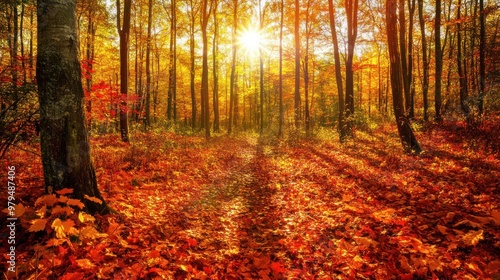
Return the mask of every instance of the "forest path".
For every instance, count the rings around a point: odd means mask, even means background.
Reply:
[[[197,237],[203,241],[191,248],[193,253],[201,260],[215,260],[216,267],[205,267],[200,264],[198,268],[212,271],[216,269],[218,275],[266,279],[281,269],[276,253],[284,250],[279,242],[281,237],[278,229],[280,220],[273,198],[276,189],[269,185],[269,174],[271,165],[264,153],[264,145],[254,138],[250,138],[238,146],[234,157],[223,175],[215,177],[206,194],[184,209],[184,214],[187,219],[187,225],[186,233]]]

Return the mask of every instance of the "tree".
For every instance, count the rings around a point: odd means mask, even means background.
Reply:
[[[427,44],[425,28],[425,24],[423,10],[423,0],[418,0],[419,23],[420,27],[421,35],[422,53],[423,71],[422,87],[423,103],[423,113],[424,121],[428,121],[428,99],[429,77],[429,60],[427,52]]]
[[[390,60],[391,85],[393,98],[393,106],[399,135],[405,152],[419,154],[422,150],[412,131],[409,120],[405,114],[405,108],[403,98],[403,72],[401,58],[398,48],[398,43],[397,12],[397,0],[386,0],[386,23],[387,37]]]
[[[123,19],[123,26],[121,20],[121,9],[120,0],[117,0],[116,4],[117,6],[117,29],[119,34],[120,42],[120,92],[121,96],[120,113],[120,129],[122,141],[127,142],[129,141],[128,134],[127,100],[128,90],[128,61],[130,24],[131,12],[131,0],[124,0]]]
[[[74,196],[85,203],[86,210],[90,212],[109,213],[110,209],[104,201],[99,191],[90,155],[90,149],[85,119],[84,102],[84,95],[78,53],[78,42],[75,13],[76,7],[75,0],[39,0],[37,5],[38,15],[38,35],[37,77],[39,101],[40,105],[40,137],[45,184],[46,192],[74,187]],[[85,195],[98,198],[103,201],[102,205],[85,199]]]
[[[435,7],[436,7],[435,18],[435,31],[434,35],[435,51],[435,118],[437,122],[442,121],[441,110],[442,103],[441,96],[441,82],[443,63],[441,45],[441,0],[436,0]]]
[[[233,17],[232,40],[232,58],[231,63],[230,86],[230,92],[229,113],[228,130],[228,134],[231,134],[233,125],[235,121],[236,110],[235,105],[237,103],[236,98],[235,88],[236,78],[236,57],[238,48],[236,36],[237,32],[238,24],[238,0],[233,0]]]
[[[280,7],[280,28],[279,51],[279,122],[278,137],[282,137],[283,135],[283,68],[283,33],[284,11],[284,0],[281,0]]]
[[[214,26],[214,32],[212,48],[213,52],[212,57],[213,55],[213,72],[212,70],[213,76],[213,96],[214,118],[214,132],[218,132],[220,129],[219,104],[219,95],[218,90],[219,92],[218,81],[218,73],[219,69],[218,64],[218,38],[219,34],[218,25],[218,14],[217,12],[219,4],[218,5],[218,0],[214,0],[214,10],[213,14]]]
[[[300,17],[299,18],[300,13],[300,9],[299,0],[295,0],[295,14],[294,29],[295,51],[295,83],[294,106],[294,111],[295,127],[297,128],[299,127],[300,113],[300,37],[299,33]]]
[[[347,126],[346,131],[352,137],[352,127],[353,125],[352,116],[354,113],[354,78],[353,63],[354,49],[357,36],[357,30],[358,22],[357,18],[358,12],[358,6],[359,0],[345,0],[345,8],[347,20],[347,56],[345,64],[346,64],[346,85],[345,108],[345,117]]]
[[[205,135],[207,139],[210,137],[210,115],[209,106],[208,83],[208,47],[207,28],[212,6],[208,7],[208,0],[202,0],[201,22],[202,40],[203,44],[202,55],[202,79],[201,83],[202,111],[202,125],[205,129]]]
[[[151,124],[150,106],[151,100],[151,87],[152,89],[151,80],[151,62],[150,64],[151,56],[151,47],[152,41],[151,37],[152,27],[152,14],[153,0],[149,0],[148,5],[148,20],[147,35],[146,58],[146,89],[145,112],[145,123],[146,127],[150,126]]]

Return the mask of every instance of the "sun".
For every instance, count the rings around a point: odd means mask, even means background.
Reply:
[[[264,41],[262,34],[255,28],[248,28],[243,30],[240,34],[238,42],[240,46],[241,47],[246,50],[249,54],[254,56],[258,54],[260,49],[263,45]]]

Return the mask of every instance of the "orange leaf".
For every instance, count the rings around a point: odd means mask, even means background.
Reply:
[[[35,206],[41,204],[48,206],[50,206],[54,205],[58,201],[57,197],[53,194],[48,194],[50,195],[45,195],[37,199],[35,203]]]
[[[91,222],[95,221],[95,218],[93,216],[83,212],[79,212],[78,217],[79,221],[83,223],[88,222],[86,221],[91,221]]]
[[[84,279],[85,274],[81,272],[76,272],[72,273],[67,273],[59,278],[61,280],[80,280]]]
[[[73,189],[67,188],[63,188],[65,189],[62,189],[55,192],[60,195],[64,195],[73,193]]]
[[[68,199],[67,201],[67,205],[79,207],[81,209],[83,209],[84,205],[80,200],[76,199]]]
[[[36,232],[44,230],[48,219],[35,219],[33,223],[28,230],[30,232]]]
[[[93,197],[86,195],[84,195],[84,198],[93,202],[100,204],[102,204],[102,200],[98,199],[100,198]]]

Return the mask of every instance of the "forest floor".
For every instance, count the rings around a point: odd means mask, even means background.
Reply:
[[[334,135],[320,135],[313,139],[287,139],[261,138],[251,135],[213,137],[209,142],[198,136],[181,136],[171,133],[135,134],[130,144],[120,142],[117,135],[96,136],[92,138],[93,159],[100,188],[104,198],[119,214],[77,219],[70,213],[49,216],[37,230],[32,226],[42,219],[40,209],[50,199],[35,200],[44,194],[40,159],[23,150],[11,149],[8,162],[2,158],[2,166],[16,165],[16,199],[24,205],[26,213],[38,213],[39,217],[22,218],[23,226],[16,229],[18,279],[51,279],[55,275],[62,279],[500,279],[500,159],[499,155],[500,119],[496,118],[473,130],[467,130],[463,124],[447,122],[422,129],[417,135],[425,152],[417,156],[403,154],[394,125],[382,125],[369,132],[357,132],[355,139],[341,146]],[[58,227],[54,220],[66,221],[73,218],[77,221]],[[58,194],[58,203],[69,203],[62,192]],[[3,241],[9,233],[4,225],[0,231]],[[6,245],[0,253],[8,260]],[[89,224],[98,231],[89,231]]]

